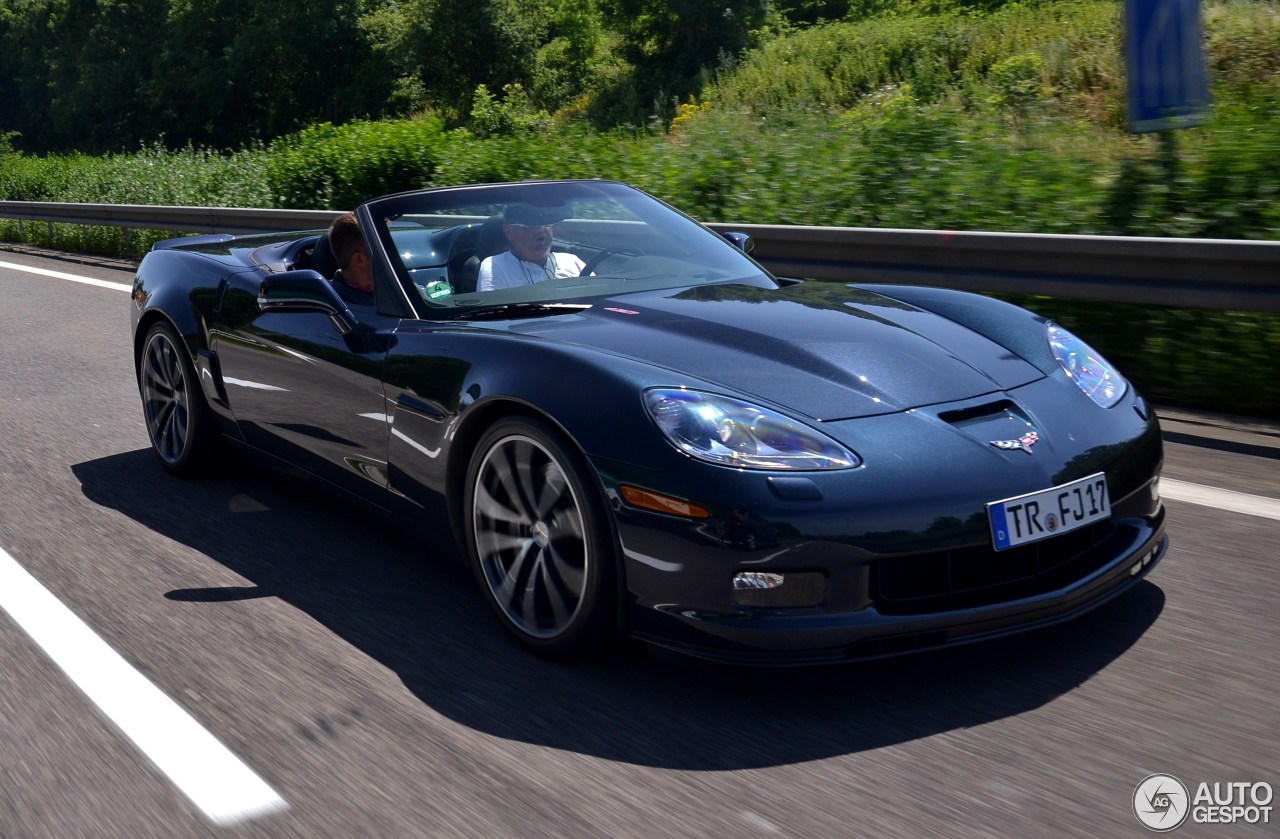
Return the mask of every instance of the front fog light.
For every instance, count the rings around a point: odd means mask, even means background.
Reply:
[[[761,572],[740,572],[733,577],[733,587],[734,591],[765,589],[771,589],[784,585],[784,576],[780,574]]]
[[[738,606],[771,609],[810,608],[822,605],[825,601],[826,579],[824,573],[811,571],[779,573],[750,571],[737,573],[732,577],[733,599]]]

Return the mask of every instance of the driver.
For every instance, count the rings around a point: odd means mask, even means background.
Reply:
[[[478,292],[531,284],[549,279],[579,276],[584,268],[584,262],[573,254],[565,252],[552,252],[553,226],[565,218],[564,207],[539,207],[528,204],[512,204],[507,206],[503,215],[503,231],[511,250],[485,259],[480,265],[477,283]]]

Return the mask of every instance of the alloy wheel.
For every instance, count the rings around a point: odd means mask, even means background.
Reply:
[[[483,579],[500,612],[519,632],[538,639],[553,639],[570,629],[583,606],[591,563],[595,561],[584,525],[584,510],[564,467],[541,442],[522,434],[510,434],[495,441],[488,449],[476,473],[472,502],[473,537]]]
[[[190,383],[177,349],[166,331],[158,329],[151,334],[144,350],[141,373],[141,386],[145,417],[149,433],[157,454],[168,464],[177,464],[186,450],[190,425],[189,405],[191,400]]]

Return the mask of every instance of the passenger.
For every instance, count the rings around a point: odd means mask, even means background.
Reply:
[[[480,265],[477,283],[478,292],[531,284],[549,279],[579,276],[584,268],[584,262],[573,254],[565,252],[552,252],[553,226],[565,217],[563,207],[538,207],[527,204],[513,204],[506,207],[503,217],[503,231],[511,250],[485,259]]]
[[[374,306],[375,302],[372,264],[369,251],[354,213],[346,213],[334,221],[328,233],[330,248],[340,267],[333,278],[333,285],[340,297],[350,305]]]

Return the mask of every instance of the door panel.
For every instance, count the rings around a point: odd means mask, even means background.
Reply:
[[[393,342],[398,319],[361,311],[359,329],[344,337],[324,314],[306,312],[257,312],[255,291],[253,304],[224,306],[224,311],[252,312],[248,322],[220,324],[211,337],[212,349],[216,352],[231,409],[246,442],[270,452],[374,501],[381,501],[385,490],[389,424],[381,380],[386,351]],[[229,289],[228,297],[240,297],[252,293],[247,289]]]

